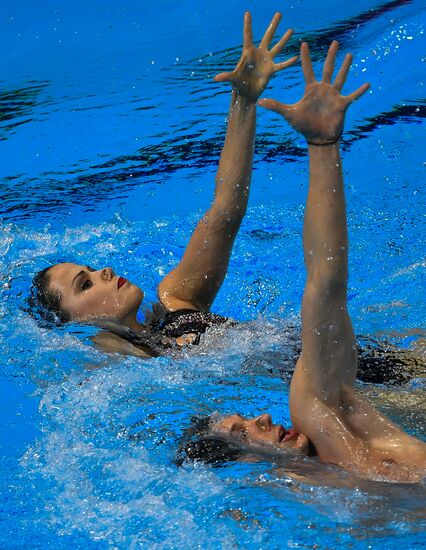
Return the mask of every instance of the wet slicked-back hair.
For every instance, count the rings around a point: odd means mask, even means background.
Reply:
[[[237,441],[232,440],[212,431],[212,421],[211,417],[192,417],[191,424],[184,432],[180,439],[174,463],[179,466],[188,461],[197,461],[218,466],[227,462],[236,461],[247,455],[252,454]]]
[[[51,267],[47,267],[35,275],[33,279],[33,284],[31,289],[30,304],[31,308],[41,318],[49,323],[57,324],[59,322],[64,323],[70,320],[68,313],[61,307],[61,295],[59,291],[55,291],[50,288],[50,272]]]

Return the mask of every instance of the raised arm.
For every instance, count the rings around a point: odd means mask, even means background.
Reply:
[[[348,247],[342,167],[339,151],[339,139],[343,128],[344,114],[349,105],[367,91],[369,85],[365,84],[346,97],[340,94],[351,63],[351,56],[347,55],[333,83],[331,81],[338,44],[334,41],[328,51],[321,82],[315,81],[307,44],[302,44],[301,53],[306,86],[304,97],[295,105],[285,105],[265,99],[261,104],[280,113],[307,139],[309,150],[309,187],[304,226],[303,243],[307,276],[302,306],[302,353],[297,363],[290,390],[290,410],[294,428],[308,437],[313,444],[321,460],[338,464],[366,477],[383,478],[396,481],[419,481],[426,473],[426,444],[408,435],[371,405],[355,391],[354,385],[357,363],[356,344],[347,308]]]
[[[339,139],[343,129],[344,113],[350,104],[364,93],[370,85],[366,84],[348,96],[342,96],[340,92],[345,81],[351,62],[351,54],[347,55],[335,80],[331,83],[338,43],[332,42],[324,65],[322,81],[315,81],[307,43],[301,45],[302,66],[306,83],[305,96],[295,105],[286,105],[270,100],[262,100],[258,103],[282,114],[294,128],[304,135],[307,140],[309,149],[309,189],[305,214],[303,242],[307,278],[302,306],[303,358],[306,383],[322,395],[330,399],[336,398],[340,391],[341,384],[354,382],[355,377],[356,361],[352,328],[346,309],[346,292],[348,272],[348,245],[341,157],[339,153]]]
[[[282,15],[276,12],[258,48],[253,45],[252,36],[251,15],[247,12],[244,19],[244,39],[242,56],[234,71],[217,75],[214,79],[219,82],[230,82],[233,87],[225,142],[220,158],[216,179],[216,186],[214,200],[210,208],[199,222],[193,233],[182,259],[178,266],[160,282],[158,292],[161,302],[170,310],[185,308],[204,310],[209,309],[225,277],[233,244],[246,210],[251,180],[256,120],[256,101],[265,88],[274,73],[297,62],[297,56],[283,63],[274,64],[273,60],[281,51],[293,33],[289,29],[275,46],[268,50]]]
[[[341,96],[341,91],[351,64],[351,56],[347,55],[333,83],[331,81],[338,44],[332,42],[324,65],[322,81],[315,81],[307,43],[301,45],[302,66],[306,83],[304,97],[294,105],[285,105],[272,100],[262,100],[258,103],[283,115],[307,140],[309,151],[309,188],[305,216],[303,238],[304,255],[307,274],[302,306],[302,354],[298,361],[291,385],[290,408],[294,427],[309,437],[318,448],[328,447],[329,456],[324,457],[330,461],[349,452],[345,445],[351,439],[350,432],[333,438],[333,443],[340,448],[331,449],[329,430],[336,436],[335,423],[342,417],[331,412],[342,411],[345,391],[354,384],[357,362],[355,339],[347,309],[348,247],[342,167],[339,151],[339,140],[343,127],[345,111],[352,102],[365,93],[369,86],[365,84],[348,96]],[[322,440],[318,437],[320,425],[323,429]],[[324,425],[328,421],[330,430]]]

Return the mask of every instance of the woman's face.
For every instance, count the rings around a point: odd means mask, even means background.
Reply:
[[[69,263],[62,263],[54,266],[49,270],[50,280],[50,290],[59,292],[61,296],[61,306],[69,315],[72,321],[110,320],[117,321],[132,327],[136,322],[136,314],[143,299],[143,291],[122,277],[116,276],[110,267],[95,271],[92,267]]]
[[[307,455],[308,453],[309,442],[306,436],[293,430],[286,430],[281,424],[273,424],[270,414],[265,414],[253,419],[247,419],[237,414],[223,418],[213,426],[213,431],[232,434],[242,438],[249,444],[254,444],[281,449],[292,449]]]

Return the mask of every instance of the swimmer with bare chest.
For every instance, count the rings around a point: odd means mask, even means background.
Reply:
[[[259,105],[280,114],[307,140],[309,152],[309,188],[304,220],[303,245],[307,275],[302,305],[302,350],[290,385],[290,410],[293,427],[287,430],[281,424],[273,424],[270,415],[264,414],[254,419],[247,419],[239,415],[231,415],[211,424],[210,429],[213,434],[240,440],[242,445],[267,448],[280,452],[287,450],[316,455],[323,462],[335,464],[362,477],[398,482],[416,482],[426,477],[426,444],[406,433],[365,400],[356,390],[357,351],[355,338],[347,307],[348,245],[342,166],[339,148],[345,113],[349,105],[369,89],[368,83],[346,96],[340,94],[352,61],[350,53],[346,56],[336,78],[332,81],[338,42],[332,42],[324,66],[321,82],[315,79],[307,43],[301,45],[302,66],[306,84],[305,93],[300,101],[290,106],[271,99],[260,100]]]

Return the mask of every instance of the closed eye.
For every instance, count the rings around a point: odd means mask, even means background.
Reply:
[[[83,291],[87,290],[92,287],[93,284],[91,280],[90,279],[86,279],[83,283],[81,287],[82,292]]]
[[[246,427],[242,427],[240,423],[233,423],[230,428],[230,431],[233,435],[243,439],[247,438],[247,431]]]
[[[267,430],[266,426],[260,423],[259,419],[256,419],[255,424],[256,422],[256,424],[262,431],[266,431]]]
[[[238,422],[233,422],[231,426],[230,427],[230,431],[233,432],[238,432],[246,430],[242,421],[236,421]],[[239,416],[241,415],[236,415]]]

